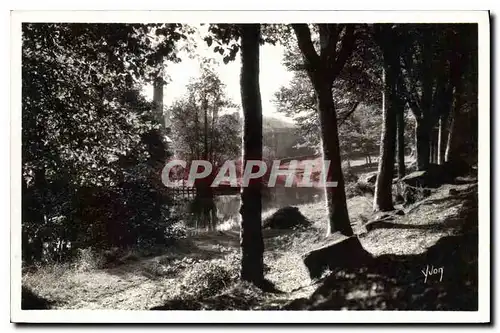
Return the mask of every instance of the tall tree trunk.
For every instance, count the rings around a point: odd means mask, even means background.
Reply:
[[[43,253],[45,237],[46,219],[47,213],[46,200],[47,182],[45,168],[35,169],[34,180],[34,184],[35,188],[39,191],[39,196],[34,199],[35,207],[35,215],[34,213],[36,227],[38,229],[33,238],[32,248],[33,250],[33,255],[32,257],[34,262],[41,262],[43,258],[44,253]]]
[[[328,234],[338,231],[347,236],[353,235],[347,210],[346,198],[341,163],[337,120],[332,95],[332,85],[345,65],[346,61],[350,58],[355,46],[355,25],[335,25],[319,24],[320,44],[320,54],[315,50],[308,24],[292,24],[298,44],[304,59],[308,75],[315,89],[317,104],[321,125],[321,132],[324,160],[329,162],[329,168],[326,179],[337,183],[337,187],[329,187],[325,189],[329,213]]]
[[[323,154],[324,161],[330,161],[329,171],[325,169],[328,181],[338,182],[337,187],[325,187],[325,196],[327,200],[329,219],[328,229],[327,233],[330,234],[337,231],[347,236],[353,235],[353,231],[351,226],[347,208],[344,181],[341,164],[341,159],[339,146],[339,142],[336,112],[334,107],[332,91],[332,84],[327,82],[318,82],[315,86],[317,97],[317,106],[320,117]]]
[[[203,157],[205,161],[209,161],[209,154],[208,135],[209,137],[208,128],[208,103],[207,96],[204,96],[202,107],[204,114],[204,137],[203,135],[204,141],[204,155]]]
[[[383,115],[383,123],[380,148],[380,155],[378,167],[378,175],[376,181],[374,200],[374,211],[390,211],[394,209],[392,197],[392,183],[394,172],[395,153],[396,143],[396,134],[397,128],[396,115],[397,107],[395,99],[397,98],[395,72],[392,67],[393,62],[388,59],[388,51],[384,52],[384,82]]]
[[[216,161],[214,152],[215,140],[215,124],[217,116],[217,112],[215,108],[214,111],[212,113],[211,125],[210,132],[210,143],[209,154],[209,158],[212,164],[215,164]]]
[[[477,53],[477,44],[473,43],[470,45],[468,41],[475,39],[471,37],[477,34],[477,30],[463,30],[455,35],[454,48],[454,52],[451,61],[451,82],[454,89],[452,93],[452,99],[450,111],[450,123],[448,139],[445,155],[445,161],[454,164],[463,162],[461,154],[464,147],[462,147],[464,140],[471,140],[465,137],[468,133],[464,133],[464,125],[471,119],[464,119],[463,115],[461,111],[466,101],[464,95],[466,88],[466,82],[474,82],[477,78],[477,58],[473,55]],[[473,89],[475,97],[478,91]],[[472,38],[463,38],[468,35]],[[477,111],[473,112],[477,115]],[[473,76],[468,76],[473,73]]]
[[[460,160],[460,153],[461,137],[459,131],[460,115],[460,111],[464,103],[463,97],[461,96],[462,92],[460,83],[458,84],[455,90],[454,97],[454,103],[451,117],[451,121],[446,151],[445,154],[445,161],[453,163],[456,161]]]
[[[415,139],[416,145],[416,150],[417,168],[419,171],[427,169],[429,165],[430,161],[430,131],[427,118],[421,118],[416,121],[415,133],[416,137]]]
[[[201,154],[200,150],[199,139],[201,134],[199,120],[198,115],[199,117],[198,110],[196,107],[195,112],[196,112],[194,120],[194,127],[195,137],[196,139],[194,149],[195,153],[192,159],[194,160],[196,159],[200,159],[202,155]]]
[[[432,142],[435,147],[433,147],[433,156],[432,163],[444,164],[445,160],[445,154],[447,142],[448,130],[448,120],[453,98],[453,84],[452,80],[454,73],[450,73],[449,77],[445,76],[439,79],[436,87],[436,91],[434,99],[433,113],[438,115],[437,121],[438,123],[437,134],[433,125]]]
[[[434,158],[434,140],[433,133],[432,131],[430,135],[429,150],[429,162],[430,164],[434,164],[435,163]]]
[[[441,115],[439,122],[439,126],[438,151],[438,164],[444,164],[445,160],[445,156],[447,145],[449,132],[448,129],[448,122],[449,118],[448,113],[446,113]]]
[[[416,127],[417,167],[418,170],[425,170],[428,168],[430,161],[430,143],[432,125],[431,120],[431,116],[433,96],[434,82],[433,64],[434,58],[433,37],[431,29],[427,27],[423,29],[423,36],[422,51],[423,55],[422,64],[422,70],[423,74],[422,81],[421,114],[417,119]]]
[[[433,130],[432,133],[432,148],[433,154],[432,159],[432,163],[437,164],[438,164],[439,150],[439,132],[436,132],[436,130]]]
[[[262,110],[259,81],[259,56],[260,24],[243,24],[241,28],[241,59],[242,63],[240,81],[243,113],[244,117],[243,136],[243,166],[250,160],[262,160]],[[262,184],[260,180],[251,181],[248,187],[242,188],[240,213],[242,218],[240,231],[241,249],[241,279],[258,284],[264,280],[263,263],[263,255],[264,247],[262,235],[262,223],[261,212],[262,208],[261,193]]]
[[[397,150],[398,156],[397,154],[398,166],[398,178],[400,179],[404,177],[406,172],[405,159],[405,153],[404,130],[405,125],[404,118],[404,109],[400,108],[396,114],[397,118]]]
[[[397,137],[397,146],[398,174],[398,178],[401,179],[405,176],[406,172],[405,157],[405,136],[404,138],[405,130],[405,104],[403,100],[404,92],[404,81],[401,69],[400,56],[394,61],[396,80],[396,91],[397,95],[395,96],[397,104],[396,107]]]
[[[196,191],[195,204],[198,205],[197,210],[199,214],[198,218],[202,220],[204,226],[211,230],[212,226],[216,224],[216,208],[213,189],[210,185],[213,177],[209,176],[208,178],[200,179],[195,182]],[[208,100],[206,95],[204,95],[202,103],[202,110],[204,118],[203,126],[203,160],[209,161],[209,146],[208,139],[209,135],[208,116]]]

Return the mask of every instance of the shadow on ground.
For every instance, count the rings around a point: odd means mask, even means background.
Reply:
[[[427,225],[403,225],[399,228],[438,229],[449,228],[454,230],[454,235],[443,237],[421,254],[409,255],[386,254],[371,258],[364,262],[358,262],[350,268],[334,269],[325,277],[314,282],[314,291],[310,296],[293,299],[293,294],[276,296],[268,293],[246,292],[236,289],[209,298],[194,300],[171,300],[151,310],[211,310],[234,309],[283,310],[445,310],[477,311],[478,307],[478,228],[477,191],[469,191],[457,198],[462,204],[459,212],[440,223],[431,223]],[[446,200],[440,200],[439,204],[446,204]]]
[[[473,198],[469,198],[460,214],[452,223],[462,222],[458,236],[446,236],[420,255],[382,255],[353,269],[335,270],[325,278],[318,282],[319,288],[308,298],[297,299],[280,308],[288,310],[374,310],[450,310],[477,311],[478,307],[477,293],[478,277],[478,248],[477,209]]]

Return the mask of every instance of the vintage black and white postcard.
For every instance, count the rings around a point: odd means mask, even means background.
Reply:
[[[482,323],[490,321],[490,32],[488,11],[301,11],[66,11],[13,11],[11,17],[11,250],[11,318],[12,322],[137,323]]]

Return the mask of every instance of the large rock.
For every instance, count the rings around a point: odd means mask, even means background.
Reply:
[[[360,195],[360,196],[364,196],[368,194],[373,195],[375,190],[375,186],[376,180],[378,173],[376,172],[366,173],[361,175],[358,180],[355,184],[346,184],[346,194],[348,198]]]
[[[372,172],[364,174],[359,177],[359,182],[375,185],[378,173],[378,172],[374,171],[376,172]]]
[[[346,237],[345,236],[340,239],[338,239],[331,244],[309,252],[303,257],[303,261],[309,272],[309,274],[312,279],[321,277],[322,274],[328,269],[333,270],[339,268],[351,268],[362,267],[373,261],[372,255],[364,249],[359,240],[356,236]]]
[[[443,168],[445,169],[449,176],[453,178],[453,179],[457,177],[469,175],[474,173],[474,170],[466,161],[459,159],[451,161],[448,161],[443,164]]]
[[[409,163],[406,166],[406,173],[411,173],[415,171],[417,171],[418,167],[417,169],[417,162],[415,161],[413,161]]]
[[[430,164],[427,170],[421,171],[416,171],[409,174],[401,179],[402,193],[406,205],[411,204],[424,198],[431,194],[431,189],[437,188],[446,183],[453,183],[455,178],[454,173],[449,171],[449,167],[445,165]]]
[[[403,183],[410,186],[417,187],[436,188],[446,183],[453,182],[454,176],[449,172],[448,168],[444,165],[430,164],[427,170],[421,171],[417,171],[413,172],[402,178]]]
[[[273,229],[291,229],[297,227],[304,226],[308,226],[312,223],[304,217],[298,208],[292,206],[288,206],[279,209],[269,217],[264,220],[263,227]]]
[[[402,179],[403,183],[411,186],[432,188],[436,188],[444,184],[450,183],[453,184],[456,177],[463,176],[471,173],[471,168],[466,162],[459,160],[458,161],[446,162],[442,165],[434,164],[429,164],[427,170],[421,171],[415,171],[409,174]]]

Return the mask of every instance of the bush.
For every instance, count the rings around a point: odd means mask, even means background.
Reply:
[[[182,282],[182,287],[185,291],[187,293],[194,297],[208,297],[216,295],[236,281],[239,273],[239,260],[235,254],[230,254],[225,260],[219,259],[195,263],[185,276]]]
[[[118,184],[114,186],[90,186],[80,187],[60,182],[53,182],[45,187],[42,196],[39,189],[34,187],[23,188],[22,259],[28,265],[36,262],[71,261],[81,255],[77,250],[91,247],[95,250],[105,250],[116,247],[122,249],[137,247],[145,248],[150,246],[171,244],[174,239],[184,237],[185,233],[177,223],[179,219],[172,214],[172,203],[170,197],[146,181],[138,180]],[[41,221],[36,202],[43,200],[47,201],[46,206],[47,217]]]
[[[168,275],[173,271],[158,261],[154,260],[152,260],[154,261],[149,261],[145,263],[142,267],[143,267],[143,271],[149,275],[149,277],[155,277],[153,278],[162,277]]]
[[[167,243],[171,243],[179,239],[186,238],[187,236],[187,230],[186,226],[182,223],[181,222],[177,222],[166,227],[165,232],[165,238],[167,241]]]
[[[95,252],[91,247],[83,249],[78,249],[76,257],[73,263],[74,268],[79,271],[90,271],[95,270],[101,268],[105,265],[105,257]]]

